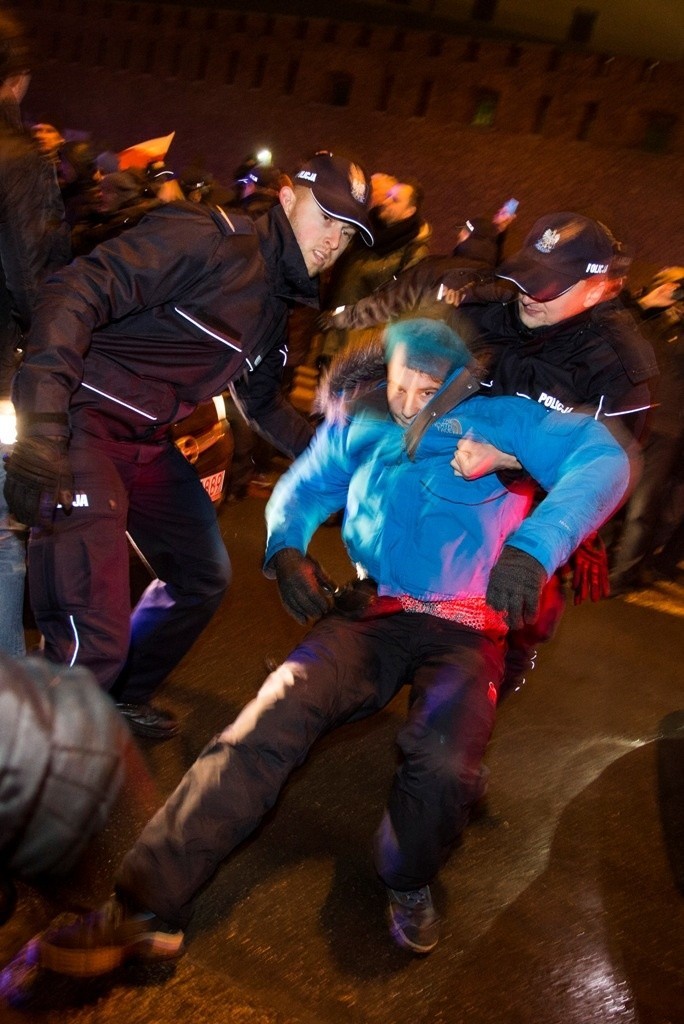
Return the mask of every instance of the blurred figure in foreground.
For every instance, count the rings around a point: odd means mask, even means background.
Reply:
[[[94,834],[104,826],[124,779],[127,752],[132,744],[130,733],[108,697],[99,689],[92,674],[83,668],[57,667],[40,658],[13,659],[0,654],[0,883],[0,925],[11,916],[15,900],[14,881],[37,881],[68,871],[80,858]]]

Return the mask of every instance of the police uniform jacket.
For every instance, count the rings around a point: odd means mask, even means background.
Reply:
[[[561,413],[579,411],[625,425],[637,437],[643,432],[651,402],[650,381],[658,375],[658,368],[653,348],[643,336],[631,315],[617,301],[604,302],[552,326],[529,329],[519,319],[516,302],[498,302],[460,307],[457,316],[472,352],[491,366],[491,374],[482,381],[491,395],[521,395]]]
[[[204,205],[177,201],[153,210],[135,227],[76,260],[47,281],[35,311],[26,357],[16,379],[13,393],[22,432],[65,436],[76,431],[123,441],[153,441],[165,435],[169,425],[190,412],[194,406],[236,383],[248,414],[270,440],[289,456],[301,452],[311,437],[310,425],[281,397],[280,382],[286,351],[287,318],[293,302],[317,305],[318,283],[309,277],[298,244],[280,205],[258,221]]]

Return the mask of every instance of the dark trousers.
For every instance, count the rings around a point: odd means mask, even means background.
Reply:
[[[144,703],[195,642],[217,609],[230,581],[230,562],[219,530],[214,509],[193,468],[171,443],[137,445],[75,437],[69,449],[77,494],[70,516],[58,509],[52,530],[32,530],[28,561],[30,602],[37,625],[45,639],[45,656],[56,663],[81,664],[92,670],[103,689],[109,690],[118,701]],[[127,530],[156,574],[131,615]]]
[[[420,887],[432,879],[460,836],[471,806],[484,792],[482,760],[494,725],[497,691],[502,672],[502,643],[457,624],[425,615],[402,613],[372,620],[351,621],[334,613],[317,623],[288,659],[266,679],[256,698],[246,705],[236,720],[209,743],[121,863],[116,882],[118,889],[169,923],[184,927],[190,918],[196,894],[226,856],[253,831],[273,804],[292,770],[303,762],[316,738],[337,726],[369,716],[386,706],[404,684],[411,686],[409,718],[397,736],[402,759],[394,778],[385,812],[375,837],[376,870],[387,885],[404,890]]]
[[[659,545],[659,529],[677,478],[681,479],[684,462],[684,435],[675,431],[654,429],[645,447],[642,474],[626,508],[622,529],[618,540],[617,551],[610,579],[617,585],[634,582],[642,565],[651,559]],[[673,542],[672,569],[676,567],[675,542]]]

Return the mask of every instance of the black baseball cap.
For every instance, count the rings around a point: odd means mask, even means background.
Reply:
[[[370,198],[370,180],[364,169],[358,164],[345,158],[337,156],[328,151],[320,151],[300,166],[292,178],[293,185],[310,188],[316,202],[323,212],[332,217],[351,223],[359,229],[365,243],[370,247],[375,243],[368,216],[368,210]]]
[[[512,281],[521,291],[541,302],[549,301],[560,296],[580,281],[609,273],[615,256],[620,248],[610,231],[600,222],[572,212],[561,212],[548,215],[537,220],[526,238],[522,249],[499,265],[495,272],[497,277]]]

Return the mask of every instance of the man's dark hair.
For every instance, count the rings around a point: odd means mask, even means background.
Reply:
[[[29,52],[24,30],[20,23],[12,15],[5,11],[0,11],[0,84],[4,83],[8,78],[28,71],[30,67]]]

